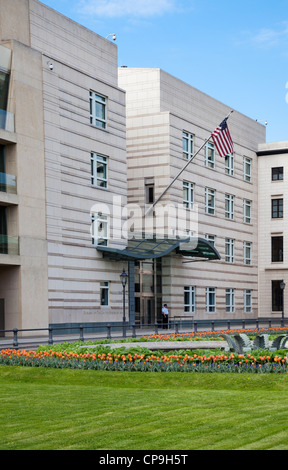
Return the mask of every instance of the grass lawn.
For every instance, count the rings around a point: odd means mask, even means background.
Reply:
[[[111,372],[0,366],[0,450],[81,450],[260,450],[269,449],[288,450],[288,374],[226,374]]]

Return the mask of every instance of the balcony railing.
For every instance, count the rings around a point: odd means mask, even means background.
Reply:
[[[14,118],[14,114],[1,109],[0,110],[0,129],[7,130],[5,131],[13,132],[15,131]]]
[[[0,234],[0,255],[2,254],[15,255],[19,255],[19,237],[14,237]]]
[[[5,173],[1,173],[0,171],[0,190],[1,192],[5,192],[11,194],[16,194],[17,192],[16,176]]]

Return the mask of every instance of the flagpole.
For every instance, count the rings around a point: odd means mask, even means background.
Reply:
[[[166,193],[170,188],[192,161],[199,153],[211,138],[211,133],[209,136],[198,150],[189,160],[176,176],[174,178],[161,194],[156,200],[148,209],[145,214],[146,217],[150,212],[156,205],[159,201]],[[225,119],[227,120],[234,111],[232,110],[231,110]]]

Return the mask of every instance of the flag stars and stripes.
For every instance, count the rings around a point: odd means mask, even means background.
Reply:
[[[234,149],[233,143],[228,127],[227,122],[227,118],[225,118],[221,123],[215,130],[211,135],[211,136],[219,154],[221,157],[225,157],[225,156],[230,154],[233,153]]]

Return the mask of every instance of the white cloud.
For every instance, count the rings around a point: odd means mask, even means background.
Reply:
[[[288,27],[286,22],[283,22],[282,27],[281,29],[272,29],[264,28],[259,31],[253,38],[253,42],[258,45],[272,47],[288,39]]]
[[[162,15],[175,10],[177,6],[177,0],[81,0],[80,5],[80,10],[82,14],[96,15],[102,17],[149,17]]]

